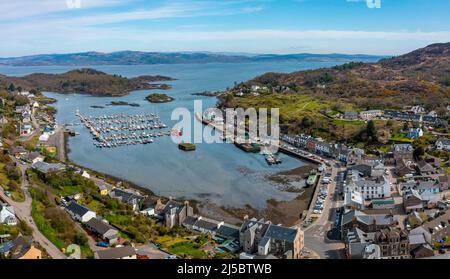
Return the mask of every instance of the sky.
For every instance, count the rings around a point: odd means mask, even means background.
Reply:
[[[0,0],[0,58],[49,53],[69,53],[90,51],[109,52],[125,50],[168,52],[185,51],[197,51],[282,54],[289,53],[332,53],[398,55],[436,42],[450,42],[450,0],[444,0],[16,0],[12,1]]]

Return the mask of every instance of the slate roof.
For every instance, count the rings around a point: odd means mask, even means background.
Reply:
[[[117,259],[131,256],[136,255],[136,252],[134,248],[130,246],[122,246],[124,247],[119,247],[103,250],[98,251],[96,252],[98,259]]]
[[[141,196],[137,195],[133,193],[131,193],[119,188],[114,188],[112,191],[114,197],[119,198],[124,202],[131,203],[138,203],[144,198]]]
[[[76,215],[80,216],[84,216],[86,213],[90,211],[89,209],[77,203],[72,201],[73,202],[70,202],[66,208],[69,212],[71,212]]]
[[[176,208],[177,210],[177,215],[183,208],[184,204],[181,203],[173,200],[169,200],[164,207],[162,211],[163,214],[168,213],[172,208]]]
[[[32,238],[30,237],[18,236],[14,241],[13,239],[14,250],[11,257],[13,259],[18,259],[20,258],[30,250],[32,243]]]
[[[392,216],[388,215],[368,215],[363,212],[356,210],[352,210],[348,212],[343,214],[342,219],[342,225],[345,225],[352,222],[354,217],[356,220],[360,222],[368,225],[373,224],[374,220],[377,225],[390,225],[394,222],[394,218]]]
[[[295,239],[297,235],[297,229],[294,229],[281,226],[273,225],[271,224],[264,235],[264,237],[268,237],[273,239],[285,241],[290,242],[294,242]]]
[[[0,244],[0,254],[4,254],[12,250],[14,247],[13,241],[10,241]]]
[[[409,240],[409,243],[412,245],[418,245],[427,243],[423,234],[413,234],[408,236]]]
[[[65,169],[65,165],[60,163],[51,163],[41,162],[37,162],[32,165],[32,168],[41,172],[45,174],[52,171],[58,171],[63,170]]]
[[[187,216],[183,222],[184,225],[189,226],[194,226],[197,221],[197,218],[193,216]]]
[[[232,238],[238,239],[239,237],[239,229],[240,228],[229,225],[222,225],[217,229],[216,234],[217,235],[221,237]]]
[[[203,218],[198,220],[197,221],[195,224],[196,227],[211,231],[213,231],[218,228],[217,227],[218,224],[207,220],[204,220]]]
[[[92,218],[85,224],[92,228],[95,232],[102,235],[109,231],[110,230],[114,230],[117,232],[119,231],[112,226],[106,223],[98,218]]]

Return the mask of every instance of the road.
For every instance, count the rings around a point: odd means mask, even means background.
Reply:
[[[29,190],[29,184],[25,173],[27,166],[19,163],[17,164],[21,170],[22,174],[22,188],[24,192],[25,196],[25,202],[15,202],[6,196],[2,188],[0,188],[0,197],[9,204],[13,206],[15,210],[16,217],[21,220],[25,221],[28,226],[33,230],[32,234],[34,241],[39,243],[53,259],[64,259],[67,257],[39,231],[31,216],[32,199]]]
[[[48,144],[53,145],[56,147],[57,151],[58,160],[62,162],[66,162],[65,138],[64,131],[64,127],[58,125],[56,128],[55,133],[51,135],[48,141]]]
[[[341,169],[337,166],[336,162],[331,160],[327,162],[331,165],[331,176],[333,180],[332,182],[328,184],[327,191],[327,197],[325,200],[322,213],[314,223],[304,229],[305,237],[305,247],[313,252],[323,259],[329,258],[334,259],[342,257],[341,251],[346,246],[341,242],[328,239],[327,232],[332,228],[332,224],[335,222],[337,209],[341,207],[342,203],[339,199],[336,189],[338,173]],[[317,190],[312,202],[313,205],[317,197]],[[318,188],[320,188],[321,181],[319,181]]]

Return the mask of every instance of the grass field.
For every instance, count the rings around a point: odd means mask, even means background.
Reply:
[[[414,141],[406,136],[404,133],[398,132],[397,133],[393,133],[391,136],[390,141],[396,142],[407,143],[411,143]]]
[[[155,241],[155,242],[159,243],[162,247],[170,252],[179,256],[184,257],[199,259],[203,259],[207,258],[207,254],[200,248],[207,242],[203,239],[194,240],[180,237],[165,235],[166,236],[158,236]]]

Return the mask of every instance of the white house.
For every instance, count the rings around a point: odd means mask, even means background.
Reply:
[[[40,155],[40,153],[38,152],[32,152],[28,154],[28,156],[27,161],[31,163],[32,164],[34,164],[38,162],[43,162],[45,158],[44,156]]]
[[[91,219],[96,217],[96,213],[81,205],[75,202],[70,202],[66,208],[66,210],[71,216],[74,220],[84,223],[88,222]]]
[[[11,226],[17,225],[17,220],[15,214],[14,208],[12,206],[8,206],[5,204],[0,204],[0,224],[5,224]]]
[[[137,255],[136,251],[133,247],[129,246],[123,246],[121,247],[117,246],[117,247],[104,250],[96,251],[94,254],[94,258],[97,259],[136,259]]]
[[[450,151],[450,139],[446,138],[440,138],[442,139],[438,139],[435,144],[437,150],[445,150]]]
[[[360,192],[364,200],[368,200],[384,198],[391,197],[391,185],[389,181],[383,176],[372,177],[365,179],[361,177],[358,171],[354,170],[349,170],[347,177],[347,183],[344,189],[346,193]]]
[[[407,137],[413,139],[417,139],[423,136],[423,130],[420,128],[412,128],[408,131],[407,136]]]
[[[360,118],[364,120],[370,120],[383,115],[381,110],[367,110],[369,111],[364,111],[360,112]]]

